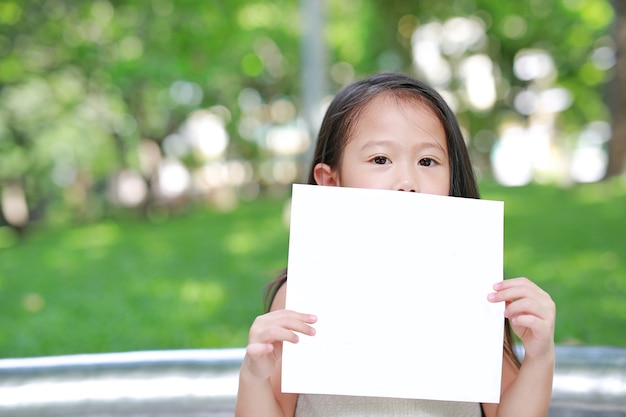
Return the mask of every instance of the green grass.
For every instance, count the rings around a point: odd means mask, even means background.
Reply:
[[[159,223],[125,221],[104,223],[31,235],[24,243],[0,251],[0,357],[17,357],[90,352],[240,346],[247,340],[248,328],[254,317],[262,311],[262,288],[287,261],[288,231],[282,220],[283,201],[260,200],[254,203],[243,204],[235,212],[223,213],[202,209]]]
[[[160,222],[121,220],[65,229],[35,231],[19,244],[13,244],[5,227],[0,232],[0,286],[0,358],[115,351],[245,346],[250,322],[262,311],[262,288],[287,261],[288,231],[282,219],[285,199],[263,199],[241,204],[235,211],[224,213],[200,207],[181,216]],[[611,182],[563,189],[545,186],[510,188],[482,185],[483,198],[505,200],[505,260],[507,276],[528,276],[547,290],[557,303],[557,343],[626,346],[626,225],[623,214],[626,207],[626,183],[615,179]]]
[[[568,189],[538,186],[506,189],[485,187],[482,192],[485,198],[505,200],[505,267],[507,276],[527,276],[542,286],[552,297],[557,305],[556,340],[560,343],[580,343],[584,344],[626,346],[626,217],[626,185],[622,179],[605,183],[581,185]]]

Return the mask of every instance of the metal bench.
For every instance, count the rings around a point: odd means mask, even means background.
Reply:
[[[198,350],[155,351],[13,359],[0,360],[0,417],[48,416],[79,417],[129,416],[136,417],[151,416],[214,417],[233,416],[239,369],[244,349],[208,349]],[[626,417],[626,349],[605,347],[558,347],[556,368],[550,417]]]

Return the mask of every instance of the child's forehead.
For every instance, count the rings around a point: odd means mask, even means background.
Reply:
[[[427,108],[432,110],[433,104],[429,102],[426,98],[416,93],[402,90],[396,91],[388,91],[382,92],[373,97],[366,105],[368,107],[374,104],[381,105],[386,105],[393,104],[399,106],[407,106],[413,108]]]
[[[434,105],[425,98],[417,94],[404,91],[394,91],[381,93],[374,97],[364,105],[360,112],[360,116],[354,118],[355,126],[364,117],[370,118],[382,114],[379,112],[392,108],[396,108],[403,112],[414,112],[416,111],[430,113],[434,119],[438,120],[441,125],[444,126],[434,109]]]
[[[400,112],[410,119],[413,119],[415,114],[420,112],[427,113],[446,133],[447,129],[446,124],[438,114],[436,108],[436,104],[427,98],[414,91],[398,90],[387,90],[379,93],[364,101],[351,112],[345,114],[345,134],[338,137],[342,151],[352,140],[357,132],[364,128],[363,124],[367,124],[372,121],[382,120],[388,114],[387,110],[392,109]]]
[[[445,124],[437,114],[430,102],[416,94],[398,96],[397,94],[383,93],[369,100],[352,119],[348,132],[344,139],[343,146],[366,137],[372,137],[373,133],[393,136],[394,132],[401,130],[406,137],[415,137],[419,136],[438,137],[437,142],[441,140],[444,145],[447,141],[447,132]]]

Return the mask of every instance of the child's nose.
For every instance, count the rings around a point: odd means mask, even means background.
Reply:
[[[409,162],[403,161],[399,161],[396,166],[394,171],[395,173],[395,186],[392,188],[399,191],[410,192],[420,192],[419,186],[419,182],[418,173],[413,165]]]
[[[419,186],[417,180],[413,179],[409,177],[405,177],[405,178],[400,180],[396,188],[395,186],[394,188],[399,191],[410,192],[419,192]]]
[[[401,160],[396,163],[393,171],[395,175],[395,185],[393,189],[406,192],[420,192],[419,187],[419,179],[418,172],[411,161]]]

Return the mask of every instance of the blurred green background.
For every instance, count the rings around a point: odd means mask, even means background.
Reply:
[[[286,262],[288,233],[285,217],[291,183],[301,181],[321,114],[333,94],[344,85],[377,71],[401,71],[418,77],[437,87],[459,116],[481,184],[483,198],[505,200],[505,259],[507,276],[529,276],[551,294],[558,304],[557,343],[626,346],[626,228],[621,216],[626,205],[626,130],[622,115],[626,114],[623,64],[624,3],[605,0],[571,0],[508,2],[489,0],[434,2],[424,0],[262,1],[94,1],[2,1],[0,5],[0,358],[130,350],[245,346],[250,322],[262,311],[262,288]]]

